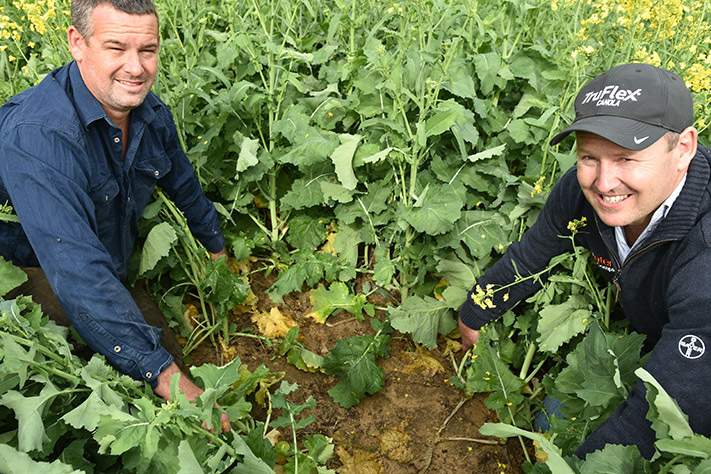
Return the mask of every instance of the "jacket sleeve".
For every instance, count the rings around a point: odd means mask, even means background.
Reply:
[[[87,172],[79,167],[79,158],[84,151],[77,141],[54,131],[47,131],[38,126],[20,126],[2,135],[0,149],[0,177],[7,190],[22,226],[55,293],[76,330],[92,349],[102,354],[119,370],[137,379],[154,383],[159,372],[172,362],[172,357],[160,344],[160,330],[147,324],[131,296],[118,277],[110,255],[97,236],[96,207],[101,201],[88,188]]]
[[[166,151],[172,165],[171,172],[161,179],[158,183],[178,207],[185,215],[192,233],[210,252],[216,253],[224,249],[224,238],[219,226],[219,219],[214,204],[205,196],[191,164],[180,146],[175,125],[170,112],[167,107],[163,106],[158,110],[166,125],[165,133],[163,138]]]
[[[679,259],[678,266],[671,275],[666,297],[669,319],[650,355],[645,368],[677,402],[682,410],[688,417],[691,428],[696,432],[706,435],[711,434],[711,411],[707,391],[711,384],[711,361],[707,353],[711,342],[711,318],[708,311],[711,305],[711,248],[704,248],[692,257]],[[628,398],[601,426],[586,439],[575,453],[580,457],[603,447],[607,443],[629,445],[637,445],[645,458],[651,458],[654,452],[655,433],[646,417],[648,408],[645,386],[639,381]]]
[[[478,329],[488,322],[495,319],[520,301],[531,295],[541,287],[539,282],[531,280],[512,286],[509,290],[495,293],[493,300],[494,308],[482,307],[473,302],[472,297],[478,287],[485,290],[489,284],[496,287],[512,283],[518,275],[525,277],[538,272],[545,268],[553,257],[572,249],[569,239],[560,237],[569,233],[566,226],[570,220],[581,218],[575,215],[577,199],[581,196],[574,168],[563,176],[554,187],[534,225],[526,232],[521,240],[512,244],[498,261],[487,270],[468,294],[465,303],[461,306],[459,314],[463,323],[471,328]],[[508,295],[505,302],[504,294]]]

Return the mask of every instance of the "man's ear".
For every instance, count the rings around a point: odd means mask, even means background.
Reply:
[[[83,55],[83,50],[86,46],[86,40],[76,28],[76,27],[72,25],[67,30],[67,38],[70,52],[73,57],[78,63],[82,61]]]
[[[687,128],[681,132],[679,138],[676,149],[679,154],[679,160],[677,168],[681,170],[686,170],[697,151],[698,137],[698,132],[693,126]]]

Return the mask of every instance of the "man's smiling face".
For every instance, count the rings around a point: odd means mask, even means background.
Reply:
[[[577,132],[577,178],[585,196],[592,206],[600,219],[609,226],[628,227],[633,230],[641,232],[648,224],[654,211],[665,201],[683,178],[693,154],[688,156],[688,148],[679,144],[670,149],[669,141],[665,136],[646,148],[638,151],[628,150],[600,136],[584,132]]]
[[[158,31],[158,20],[154,14],[129,14],[116,9],[108,4],[100,4],[92,10],[90,17],[90,32],[85,38],[72,26],[68,32],[71,52],[78,64],[83,79],[89,89],[112,119],[127,116],[129,111],[142,103],[153,84],[157,75],[159,42]]]

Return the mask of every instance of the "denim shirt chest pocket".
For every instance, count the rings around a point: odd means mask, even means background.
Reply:
[[[132,183],[134,195],[136,212],[140,215],[145,207],[149,202],[156,185],[158,181],[168,174],[172,170],[172,165],[165,153],[155,150],[151,156],[136,162],[133,167],[133,181]]]
[[[118,222],[114,222],[121,214],[116,212],[118,204],[117,200],[120,190],[119,186],[116,180],[113,176],[109,175],[97,179],[98,184],[90,190],[90,196],[93,202],[95,211],[94,215],[95,219],[93,227],[102,242],[105,237],[112,234]]]

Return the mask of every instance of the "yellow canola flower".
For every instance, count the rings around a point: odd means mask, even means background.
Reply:
[[[586,226],[587,224],[587,218],[584,216],[579,219],[575,219],[568,222],[567,226],[568,230],[570,230],[572,234],[574,234],[580,229]]]
[[[497,306],[493,303],[493,299],[494,292],[493,285],[490,284],[486,286],[486,290],[482,289],[480,285],[476,285],[475,290],[471,296],[472,301],[478,306],[483,309],[493,309]]]
[[[698,93],[711,90],[711,69],[705,67],[701,64],[695,63],[688,68],[685,72],[685,77],[688,87],[694,92]]]
[[[543,183],[545,179],[545,177],[544,176],[540,176],[535,183],[532,190],[530,194],[531,197],[535,197],[537,195],[542,193],[543,191]]]

